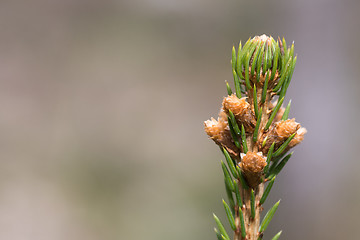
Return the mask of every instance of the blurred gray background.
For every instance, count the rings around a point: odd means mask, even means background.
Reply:
[[[296,148],[294,155],[278,178],[266,207],[281,198],[282,202],[265,236],[268,240],[279,230],[283,230],[282,239],[357,239],[360,209],[359,140],[359,73],[360,1],[310,0],[245,1],[165,0],[100,1],[72,0],[2,0],[0,7],[0,239],[25,240],[58,240],[173,239],[214,239],[212,211],[226,221],[221,201],[225,196],[220,165],[221,154],[215,144],[209,140],[203,130],[203,121],[217,115],[222,99],[226,94],[224,80],[232,80],[230,60],[232,45],[256,35],[284,36],[289,44],[294,40],[298,61],[286,101],[293,100],[290,115],[308,129],[304,142]]]

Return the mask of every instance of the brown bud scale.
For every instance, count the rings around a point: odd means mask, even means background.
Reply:
[[[262,153],[257,153],[248,151],[247,154],[243,156],[240,164],[239,164],[241,169],[248,184],[251,188],[255,188],[257,185],[261,183],[261,180],[263,176],[263,170],[266,165],[267,165],[266,160],[262,155]]]
[[[215,143],[221,147],[223,147],[228,151],[230,155],[236,159],[240,158],[239,157],[239,153],[240,149],[237,148],[234,143],[232,139],[230,131],[228,126],[226,114],[222,111],[219,113],[219,117],[217,121],[213,118],[204,122],[205,130],[207,134]]]
[[[223,108],[226,113],[228,113],[230,109],[233,113],[238,123],[239,127],[243,124],[246,131],[247,132],[253,132],[255,127],[256,123],[255,115],[251,108],[250,104],[246,101],[246,98],[243,98],[239,99],[236,95],[232,94],[233,95],[224,98],[223,101]]]
[[[273,123],[268,131],[262,135],[260,140],[259,143],[259,147],[265,155],[266,154],[267,154],[269,149],[271,145],[275,142],[275,146],[274,150],[275,150],[283,144],[292,134],[297,133],[288,146],[289,148],[288,149],[296,145],[302,141],[306,132],[306,129],[301,127],[299,123],[295,122],[295,119],[289,119],[287,120],[283,120]],[[262,146],[262,143],[265,139],[266,137],[266,142],[264,146]]]

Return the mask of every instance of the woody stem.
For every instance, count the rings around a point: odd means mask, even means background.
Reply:
[[[253,189],[255,198],[255,215],[252,219],[251,212],[251,188],[245,189],[243,188],[241,183],[239,181],[238,184],[242,197],[243,201],[242,212],[244,217],[246,236],[245,238],[242,238],[241,231],[244,231],[241,228],[240,214],[238,209],[236,209],[235,222],[237,228],[235,233],[234,240],[257,240],[259,237],[260,217],[260,213],[262,209],[259,203],[264,191],[264,183],[261,183]],[[261,139],[261,136],[264,132],[264,128],[269,118],[269,107],[271,98],[271,94],[267,93],[265,102],[262,105],[260,101],[262,93],[262,89],[259,87],[257,92],[258,106],[263,108],[261,118],[261,122],[259,130],[259,134],[258,139]],[[260,143],[258,141],[254,142],[251,133],[247,138],[247,143],[249,147],[249,151],[258,152],[259,146]],[[253,105],[254,97],[250,90],[248,96],[248,101],[251,105],[254,109],[254,103]]]

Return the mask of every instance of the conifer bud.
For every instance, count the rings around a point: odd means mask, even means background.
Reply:
[[[275,148],[273,149],[276,149],[284,143],[292,134],[296,133],[295,137],[291,140],[288,146],[288,149],[300,143],[303,139],[306,132],[306,128],[301,128],[301,125],[299,123],[295,122],[295,119],[290,119],[286,120],[283,120],[273,123],[269,130],[269,131],[262,135],[260,142],[262,143],[265,139],[266,137],[266,141],[264,145],[259,146],[264,154],[267,154],[268,151],[271,145],[271,144],[275,142]]]
[[[250,104],[246,101],[246,98],[242,98],[240,99],[235,95],[233,94],[223,99],[223,108],[226,113],[230,110],[234,115],[240,127],[243,123],[246,132],[253,132],[255,127],[256,123],[255,115],[251,108]]]
[[[205,131],[210,138],[218,145],[225,148],[229,153],[231,156],[237,159],[239,158],[239,149],[235,145],[232,139],[228,125],[227,120],[227,116],[222,110],[219,114],[218,121],[213,118],[204,122],[205,130]]]
[[[243,79],[246,79],[246,76],[249,76],[249,80],[254,84],[262,86],[265,82],[266,72],[269,76],[269,87],[273,86],[275,81],[280,78],[280,66],[279,62],[280,58],[280,48],[278,43],[270,36],[270,37],[264,34],[260,36],[256,36],[248,41],[244,46],[243,50],[244,50],[242,61],[241,75],[239,72],[238,75],[243,76]]]
[[[280,121],[274,124],[276,125],[275,130],[277,137],[278,135],[279,140],[285,140],[298,130],[300,128],[300,124],[295,122],[295,121],[294,117],[293,119],[289,119],[284,121]]]
[[[263,170],[267,164],[266,161],[261,152],[259,153],[252,152],[248,151],[246,155],[244,154],[240,154],[242,155],[242,159],[240,164],[239,165],[249,186],[252,188],[254,188],[262,182],[263,172]]]

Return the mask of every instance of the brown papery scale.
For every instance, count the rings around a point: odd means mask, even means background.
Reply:
[[[254,188],[261,183],[263,175],[263,170],[266,165],[267,165],[266,160],[262,155],[262,153],[247,152],[247,154],[242,157],[242,160],[240,164],[239,164],[243,172],[248,184],[251,188]]]
[[[240,98],[242,99],[237,98],[234,94],[231,95],[223,99],[223,109],[227,114],[229,110],[232,111],[240,127],[243,124],[247,132],[253,132],[254,128],[256,124],[256,121],[254,113],[251,108],[251,106],[246,100],[246,98]]]

